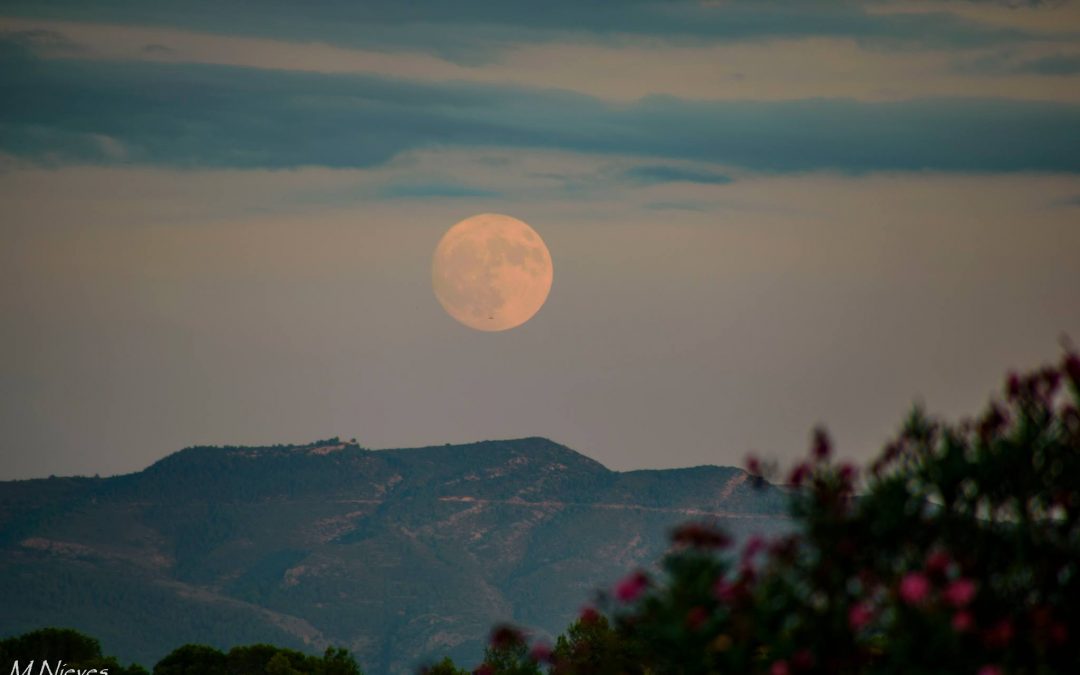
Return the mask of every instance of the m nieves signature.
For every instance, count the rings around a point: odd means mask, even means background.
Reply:
[[[51,662],[47,661],[40,662],[40,666],[35,670],[36,661],[32,660],[23,667],[17,659],[13,664],[9,675],[109,675],[109,668],[83,668],[73,667],[59,660]]]

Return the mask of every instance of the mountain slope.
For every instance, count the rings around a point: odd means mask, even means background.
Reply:
[[[542,437],[451,446],[372,451],[334,439],[303,446],[191,448],[175,453],[139,473],[102,479],[64,478],[0,483],[0,594],[6,605],[0,616],[0,634],[12,634],[49,624],[81,628],[101,638],[106,651],[150,665],[178,644],[191,641],[220,645],[262,641],[315,650],[331,643],[352,648],[370,674],[409,672],[422,659],[448,654],[466,663],[476,662],[491,624],[508,619],[550,635],[559,632],[594,592],[633,567],[653,564],[665,551],[667,529],[688,518],[716,518],[738,536],[787,529],[782,491],[770,486],[756,490],[739,469],[714,467],[619,473]]]

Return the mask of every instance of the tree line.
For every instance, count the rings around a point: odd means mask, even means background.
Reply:
[[[31,662],[35,664],[30,672],[36,675],[41,672],[41,664],[63,662],[66,668],[78,671],[96,670],[103,675],[154,675],[363,675],[353,655],[343,648],[327,648],[321,657],[267,644],[258,644],[234,647],[226,652],[206,645],[190,644],[179,647],[159,661],[150,671],[138,664],[122,665],[115,657],[103,655],[99,641],[72,629],[60,628],[45,628],[0,641],[0,670],[21,673]],[[20,668],[16,672],[12,665],[17,663]]]

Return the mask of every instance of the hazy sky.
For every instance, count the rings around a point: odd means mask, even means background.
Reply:
[[[240,0],[5,0],[0,12],[0,478],[134,471],[185,445],[299,442],[339,435],[378,449],[542,434],[619,469],[741,463],[749,450],[787,461],[802,453],[813,424],[827,423],[845,456],[866,459],[892,433],[914,400],[950,417],[975,411],[994,393],[1004,372],[1057,358],[1062,333],[1080,342],[1080,4],[977,0],[844,2],[428,1],[265,0],[256,8]],[[546,305],[523,327],[501,333],[474,332],[448,317],[431,293],[430,258],[441,235],[456,221],[484,211],[525,219],[546,240],[554,262],[554,284]]]

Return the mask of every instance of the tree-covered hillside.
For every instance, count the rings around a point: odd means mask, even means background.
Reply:
[[[592,590],[636,567],[653,563],[666,551],[668,529],[691,516],[723,521],[737,536],[782,532],[790,526],[781,490],[755,490],[741,469],[715,467],[618,473],[550,440],[528,439],[376,452],[336,438],[300,446],[191,448],[170,455],[142,472],[110,478],[60,478],[0,483],[0,594],[5,600],[0,636],[52,625],[67,625],[95,634],[110,653],[143,663],[154,663],[180,643],[203,643],[222,649],[261,641],[317,654],[331,644],[352,649],[369,674],[410,672],[418,662],[447,655],[465,663],[479,660],[490,624],[507,619],[553,637],[573,618]]]

